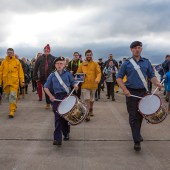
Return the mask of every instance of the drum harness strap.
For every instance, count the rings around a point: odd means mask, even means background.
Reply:
[[[58,72],[56,70],[54,73],[60,83],[64,88],[66,90],[67,94],[69,93],[69,89],[63,81]]]
[[[145,79],[143,74],[141,70],[139,65],[135,62],[133,58],[132,58],[129,60],[134,67],[134,68],[137,72],[140,78],[143,83],[144,86],[148,93],[148,89],[146,79]]]

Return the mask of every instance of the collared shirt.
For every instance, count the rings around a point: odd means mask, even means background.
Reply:
[[[170,72],[169,70],[166,74],[165,82],[163,83],[165,83],[166,91],[170,92]]]
[[[124,79],[122,78],[126,75],[127,76],[127,80],[125,84],[127,88],[140,89],[145,88],[142,81],[139,76],[137,72],[134,68],[134,67],[130,61],[128,60],[126,60],[122,65],[117,75],[117,79],[118,78]],[[151,64],[149,60],[145,58],[140,57],[139,61],[135,62],[138,64],[136,65],[139,65],[142,72],[146,80],[146,78],[153,79],[151,78],[155,77],[155,74]]]
[[[55,75],[54,71],[53,73],[51,73],[47,79],[46,83],[45,83],[44,87],[49,89],[49,90],[54,92],[54,94],[60,93],[62,92],[66,92],[65,88],[61,85],[59,81]],[[69,90],[71,89],[70,86],[74,86],[76,84],[76,80],[75,82],[73,75],[69,72],[65,70],[63,70],[61,74],[59,74],[61,78],[66,85],[68,88],[69,86]]]

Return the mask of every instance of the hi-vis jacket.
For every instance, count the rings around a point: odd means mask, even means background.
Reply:
[[[82,88],[85,89],[96,89],[98,88],[98,84],[94,81],[96,81],[100,82],[101,76],[101,70],[99,65],[96,61],[95,63],[93,60],[89,62],[84,62],[81,64],[80,65],[77,71],[77,73],[84,73],[85,75],[85,79],[83,83],[82,84]]]
[[[24,75],[23,70],[21,64],[18,59],[15,58],[15,56],[12,56],[11,60],[10,57],[6,56],[6,57],[2,62],[0,68],[0,85],[1,87],[3,83],[3,88],[4,90],[6,86],[11,86],[15,89],[18,89],[19,87],[19,83],[21,86],[24,82]]]

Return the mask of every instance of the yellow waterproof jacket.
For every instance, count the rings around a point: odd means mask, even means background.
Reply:
[[[24,75],[23,71],[22,66],[19,60],[14,57],[16,56],[12,56],[11,60],[8,56],[2,61],[0,68],[0,85],[1,87],[3,82],[3,88],[4,90],[7,85],[11,86],[16,89],[18,89],[20,83],[22,85],[24,82]]]
[[[99,82],[100,82],[101,76],[101,72],[100,67],[97,62],[94,62],[93,60],[89,62],[85,62],[81,63],[77,71],[77,73],[84,73],[85,75],[85,79],[83,83],[82,84],[82,88],[85,89],[96,89],[98,88],[98,84],[95,81],[95,80]]]

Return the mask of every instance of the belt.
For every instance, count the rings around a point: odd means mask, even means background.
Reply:
[[[139,89],[129,88],[127,87],[128,90],[132,91],[145,92],[146,92],[146,89],[145,88]]]

